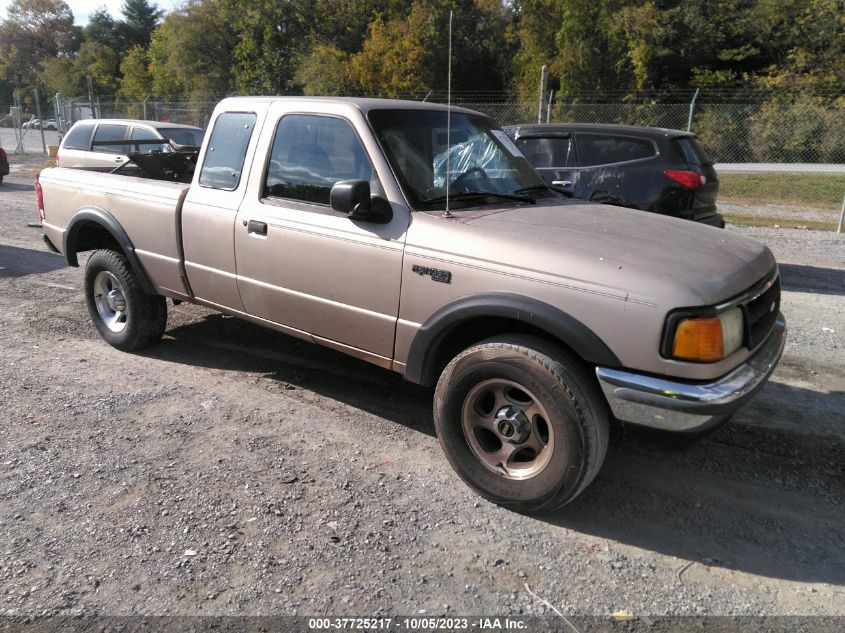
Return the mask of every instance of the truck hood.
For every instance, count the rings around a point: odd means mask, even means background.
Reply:
[[[773,270],[776,261],[768,248],[752,240],[735,235],[728,230],[702,225],[694,222],[626,208],[575,201],[565,203],[538,201],[537,205],[454,213],[454,220],[475,228],[507,235],[513,242],[515,250],[524,256],[528,253],[551,256],[559,255],[555,271],[573,281],[607,284],[622,291],[648,296],[650,287],[659,295],[663,294],[656,286],[685,290],[691,304],[708,305],[718,303],[745,290]]]

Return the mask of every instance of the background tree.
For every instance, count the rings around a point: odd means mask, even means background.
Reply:
[[[150,96],[152,88],[152,78],[149,71],[149,61],[146,51],[140,46],[135,46],[125,55],[120,65],[120,71],[122,76],[118,92],[118,96],[121,101],[129,104],[129,115],[135,118],[140,118],[143,114],[143,106],[142,102]]]
[[[434,24],[429,18],[428,9],[420,2],[414,2],[407,17],[395,16],[384,22],[380,16],[372,22],[361,52],[353,56],[351,63],[357,82],[366,94],[396,97],[413,93],[425,93],[432,85],[434,77],[433,69],[430,65],[430,48],[435,36]]]
[[[845,2],[836,0],[568,0],[188,0],[162,21],[162,13],[153,0],[125,0],[117,20],[103,8],[92,13],[84,30],[73,26],[72,14],[63,0],[15,0],[0,27],[0,93],[41,82],[52,90],[83,94],[85,73],[95,77],[95,90],[102,95],[118,93],[123,101],[148,89],[153,97],[207,101],[234,91],[249,94],[356,94],[409,95],[446,90],[448,15],[454,9],[453,89],[457,92],[515,93],[524,100],[536,100],[540,67],[545,63],[561,85],[560,99],[642,102],[646,99],[687,100],[690,89],[704,88],[699,104],[737,90],[771,90],[781,95],[797,92],[827,103],[842,94],[845,81]],[[713,117],[702,117],[715,130],[749,128]],[[780,117],[782,106],[765,110]],[[754,129],[773,130],[762,122]],[[813,110],[805,102],[802,113]]]
[[[351,55],[330,45],[318,43],[301,59],[293,78],[306,95],[353,95],[359,93],[361,89],[351,65]]]
[[[309,43],[306,20],[318,20],[320,16],[310,15],[306,18],[297,2],[272,0],[223,0],[222,4],[228,23],[232,25],[237,36],[233,52],[234,58],[233,72],[238,91],[245,94],[283,94],[299,92],[294,77],[299,62]]]
[[[169,14],[155,31],[149,49],[149,71],[152,95],[164,98],[200,101],[212,99],[232,91],[234,87],[232,68],[234,61],[233,53],[237,38],[229,22],[224,0],[191,0],[180,9]]]
[[[14,88],[21,90],[30,90],[35,87],[42,69],[41,64],[46,60],[68,55],[72,52],[75,32],[72,13],[65,0],[14,0],[7,9],[7,17],[0,25],[0,74]]]
[[[121,48],[120,43],[120,35],[117,22],[105,7],[101,7],[90,14],[88,23],[82,31],[83,41],[93,41],[117,49]]]
[[[513,30],[514,16],[512,7],[495,0],[430,0],[413,2],[408,9],[400,5],[387,8],[387,20],[378,15],[371,24],[361,52],[352,57],[353,73],[363,92],[393,96],[410,93],[425,93],[429,90],[445,90],[447,86],[449,11],[454,9],[453,34],[452,86],[455,91],[502,91],[508,89],[512,54],[516,50]]]
[[[160,10],[155,3],[148,0],[124,0],[121,11],[123,18],[116,26],[121,39],[121,50],[127,50],[137,45],[145,49],[150,45],[153,32],[161,21],[165,11]]]

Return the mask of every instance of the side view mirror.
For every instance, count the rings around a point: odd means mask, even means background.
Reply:
[[[330,193],[330,205],[333,210],[347,214],[353,220],[377,223],[389,223],[392,218],[392,208],[389,202],[383,198],[371,195],[369,182],[365,180],[343,180],[335,183],[332,187]]]

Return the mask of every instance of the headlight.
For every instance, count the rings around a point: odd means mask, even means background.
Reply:
[[[677,323],[672,346],[672,357],[677,359],[704,362],[711,362],[720,360],[730,355],[741,347],[743,340],[743,316],[740,308],[735,307],[713,317],[693,318],[682,319]]]

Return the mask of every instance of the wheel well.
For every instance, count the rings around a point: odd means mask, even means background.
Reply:
[[[569,345],[541,328],[521,321],[504,317],[484,317],[465,320],[446,332],[436,344],[436,353],[425,378],[425,384],[433,384],[446,366],[457,354],[475,344],[492,337],[511,334],[525,334],[535,336],[564,349],[579,360],[584,360]]]
[[[119,243],[106,228],[101,225],[91,221],[86,221],[79,227],[71,249],[73,255],[74,254],[85,251],[94,250],[104,248],[116,251],[125,254]],[[66,252],[66,256],[70,254]]]

